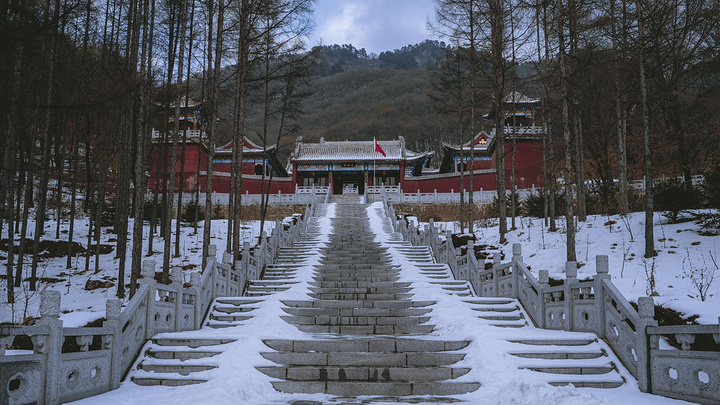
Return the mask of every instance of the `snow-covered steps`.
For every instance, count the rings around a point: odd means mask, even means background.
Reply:
[[[371,395],[391,396],[394,402],[406,402],[399,397],[418,395],[456,395],[478,390],[480,383],[455,380],[471,371],[468,367],[454,365],[465,358],[463,351],[470,342],[418,339],[434,331],[429,314],[435,301],[413,300],[413,283],[398,281],[400,266],[392,264],[393,256],[371,235],[364,205],[346,203],[350,198],[344,198],[336,207],[336,224],[329,245],[321,249],[322,260],[309,284],[308,300],[283,300],[286,322],[313,336],[314,340],[264,340],[270,351],[261,353],[263,357],[277,365],[257,367],[263,373],[278,380],[271,383],[278,391],[290,393],[320,393],[349,397]],[[401,249],[405,260],[430,265],[432,256],[427,248],[417,248],[399,240],[395,245]],[[449,294],[469,294],[467,287],[450,280],[446,285]]]
[[[463,302],[471,307],[477,314],[478,318],[486,320],[489,324],[494,326],[515,328],[524,327],[529,325],[525,314],[520,304],[517,300],[506,298],[472,298],[463,300]]]
[[[514,345],[508,352],[513,356],[521,359],[518,364],[520,368],[526,369],[542,374],[544,380],[553,385],[558,386],[572,384],[577,387],[606,388],[614,388],[620,386],[626,382],[618,372],[617,367],[610,359],[607,352],[595,338],[587,334],[577,334],[559,331],[555,337],[539,337],[511,340]]]
[[[154,339],[144,353],[142,360],[138,363],[135,370],[131,371],[130,378],[135,384],[146,386],[154,385],[173,386],[189,385],[202,383],[207,381],[206,371],[217,368],[217,364],[213,362],[212,357],[222,352],[224,346],[235,341],[230,339],[194,338],[185,337],[181,338],[162,337]]]
[[[263,357],[279,365],[257,369],[271,377],[283,380],[273,382],[273,386],[280,391],[291,393],[323,393],[346,396],[371,395],[449,395],[466,393],[478,389],[479,383],[451,381],[466,374],[470,369],[463,367],[453,367],[454,363],[462,360],[466,354],[457,352],[470,344],[466,341],[450,341],[379,338],[375,339],[329,340],[307,340],[303,341],[281,340],[264,340],[265,345],[277,351],[263,353]]]

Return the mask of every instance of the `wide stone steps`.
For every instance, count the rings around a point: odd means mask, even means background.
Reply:
[[[146,386],[160,385],[165,386],[179,386],[203,383],[208,381],[203,372],[217,368],[217,364],[213,362],[212,357],[222,352],[224,346],[235,341],[231,339],[191,338],[178,338],[165,337],[153,339],[149,347],[144,353],[142,360],[138,364],[136,370],[132,371],[130,378],[135,384]]]
[[[316,340],[272,340],[264,343],[275,351],[262,353],[263,357],[277,365],[258,367],[260,371],[281,381],[272,381],[277,390],[292,393],[322,393],[345,396],[376,395],[399,397],[417,395],[449,395],[469,392],[478,389],[479,383],[451,381],[470,372],[468,367],[452,367],[466,356],[461,352],[470,342],[451,342],[405,338],[401,336],[425,336],[433,331],[429,314],[435,301],[413,301],[412,283],[398,281],[400,268],[391,264],[392,256],[371,235],[364,205],[346,203],[348,198],[336,206],[335,232],[326,248],[322,249],[321,265],[317,267],[306,293],[310,300],[282,300],[288,315],[281,318],[302,331],[314,334]],[[405,245],[412,260],[429,261],[428,250]],[[456,294],[467,291],[456,285],[448,285]]]
[[[468,346],[469,341],[450,341],[378,338],[374,339],[332,340],[306,340],[302,341],[280,340],[265,340],[265,345],[279,352],[263,353],[263,357],[282,366],[257,368],[270,377],[286,380],[282,382],[272,382],[275,388],[284,392],[299,393],[312,393],[319,392],[337,395],[391,395],[395,396],[414,395],[450,395],[468,392],[479,388],[478,383],[462,383],[449,381],[466,374],[470,368],[449,366],[463,359],[466,354],[454,352]],[[430,382],[439,387],[437,391],[430,391]]]
[[[149,386],[166,386],[171,387],[204,383],[217,374],[214,370],[219,367],[217,357],[229,348],[237,340],[230,338],[212,338],[206,331],[210,329],[241,327],[262,308],[267,295],[281,293],[298,284],[296,279],[298,270],[306,266],[308,261],[317,256],[320,239],[323,235],[311,219],[305,231],[293,246],[280,248],[276,263],[270,264],[265,268],[263,279],[250,281],[246,297],[218,297],[211,304],[203,325],[204,331],[193,337],[193,332],[165,333],[156,336],[146,346],[136,366],[129,374],[129,379],[138,385]]]
[[[296,381],[364,381],[370,382],[383,381],[438,381],[454,379],[466,374],[471,370],[467,368],[433,367],[432,366],[420,367],[416,366],[408,367],[364,367],[332,366],[323,367],[311,366],[306,367],[298,366],[296,367],[257,367],[257,369],[270,377]]]
[[[480,387],[480,383],[442,382],[361,382],[344,380],[346,381],[273,381],[272,386],[279,391],[289,393],[322,393],[346,397],[373,395],[378,396],[390,396],[393,403],[398,401],[395,397],[416,395],[420,396],[435,395],[457,395],[475,391]]]

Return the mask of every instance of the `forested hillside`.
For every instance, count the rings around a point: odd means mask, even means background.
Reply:
[[[444,51],[444,44],[436,41],[427,41],[392,51],[384,52],[379,55],[368,55],[364,49],[357,49],[350,45],[336,45],[316,47],[317,57],[314,76],[303,90],[306,96],[301,98],[300,105],[301,113],[297,120],[297,132],[282,138],[281,145],[287,151],[298,136],[309,142],[317,141],[322,137],[326,140],[346,140],[395,139],[399,136],[404,136],[408,149],[420,151],[438,150],[442,141],[459,142],[452,118],[438,113],[428,93],[432,90],[432,70],[437,68],[437,59]],[[264,123],[260,108],[250,108],[248,130],[259,134]],[[277,134],[277,123],[275,119],[270,134]],[[270,136],[269,143],[274,143],[277,137]]]

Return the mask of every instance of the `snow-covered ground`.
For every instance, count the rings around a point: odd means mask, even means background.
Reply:
[[[533,329],[522,330],[495,327],[478,318],[470,308],[457,305],[458,297],[449,296],[437,285],[429,283],[416,266],[389,245],[394,265],[400,266],[402,281],[412,281],[415,300],[431,299],[437,302],[432,311],[430,324],[436,325],[434,333],[416,338],[457,340],[470,339],[474,342],[463,351],[469,353],[458,366],[470,366],[473,370],[456,381],[476,381],[482,384],[480,389],[471,393],[452,397],[468,404],[521,405],[540,405],[679,404],[686,402],[640,393],[634,380],[621,366],[621,371],[629,382],[618,389],[577,389],[571,386],[553,387],[539,380],[536,373],[518,369],[517,360],[506,354],[508,336],[522,334],[552,336],[561,332]],[[196,338],[205,335],[237,340],[224,346],[222,353],[212,358],[219,368],[203,372],[211,380],[203,384],[180,387],[142,387],[126,380],[119,389],[97,397],[88,398],[78,402],[86,405],[147,403],[180,405],[201,403],[250,405],[265,404],[286,404],[304,401],[308,403],[363,403],[364,398],[336,400],[325,394],[283,394],[275,391],[271,384],[273,379],[255,370],[256,366],[275,366],[259,354],[269,349],[262,343],[262,339],[311,339],[314,335],[302,332],[295,327],[281,320],[283,300],[307,300],[313,268],[319,264],[319,257],[308,259],[297,272],[297,283],[287,290],[266,297],[264,302],[242,326],[218,330],[208,328],[171,334],[175,338],[183,336]],[[382,207],[378,202],[368,208],[371,230],[376,233],[376,241],[383,243],[389,240],[388,223],[381,215]],[[324,245],[332,228],[330,220],[334,215],[334,205],[331,204],[319,222],[324,233],[320,246]],[[377,405],[396,403],[375,401]]]
[[[23,287],[15,289],[16,300],[14,305],[7,303],[7,284],[5,279],[7,260],[5,251],[0,251],[0,274],[4,276],[0,281],[0,322],[11,322],[20,323],[26,318],[39,316],[40,290],[59,290],[62,294],[61,309],[63,313],[60,318],[66,327],[82,326],[96,319],[105,318],[105,299],[116,297],[116,286],[88,291],[84,289],[88,280],[109,281],[116,285],[117,271],[119,264],[115,248],[117,236],[104,227],[101,233],[100,245],[110,245],[114,248],[111,253],[100,255],[99,271],[95,274],[95,256],[91,255],[89,271],[85,272],[85,255],[72,258],[71,269],[66,269],[66,257],[43,259],[38,263],[38,278],[52,278],[61,280],[53,283],[39,282],[37,292],[27,291],[27,283],[23,283]],[[190,226],[181,226],[180,256],[174,258],[175,222],[173,219],[173,231],[171,257],[171,266],[181,266],[184,271],[185,281],[189,281],[191,272],[199,272],[201,264],[203,222],[198,223],[198,234],[194,234],[194,228]],[[143,253],[143,260],[156,260],[156,271],[161,271],[164,245],[164,240],[156,234],[153,243],[154,256],[147,256],[149,226],[146,225],[144,230]],[[211,244],[217,245],[219,260],[227,242],[227,220],[213,220],[211,228]],[[87,248],[88,220],[85,218],[76,220],[74,240]],[[245,242],[259,235],[260,221],[250,221],[242,224],[241,237]],[[23,268],[24,278],[29,277],[32,258],[32,244],[26,246],[25,263]],[[132,245],[132,232],[129,232],[125,284],[130,282],[130,265]],[[46,221],[44,240],[54,240],[56,225],[54,220]],[[61,226],[60,240],[68,241],[69,221],[62,221]],[[270,233],[276,223],[269,221],[265,223],[264,231]],[[34,223],[28,225],[29,233],[28,238],[33,239]],[[133,228],[133,219],[129,219],[129,230]],[[6,225],[1,235],[7,235]]]
[[[626,217],[593,215],[585,222],[577,223],[576,251],[579,264],[578,275],[580,279],[592,277],[595,273],[595,255],[608,255],[612,281],[630,301],[636,302],[638,296],[651,295],[650,281],[653,267],[655,284],[655,303],[676,310],[688,316],[699,315],[696,321],[705,324],[716,324],[720,315],[720,270],[716,268],[720,263],[720,236],[705,232],[692,221],[670,224],[662,214],[656,213],[654,219],[655,246],[659,256],[651,259],[644,259],[644,213],[632,213]],[[503,251],[507,261],[512,254],[512,243],[521,243],[524,261],[536,276],[541,269],[548,270],[551,278],[563,279],[566,256],[566,244],[565,223],[563,219],[558,220],[558,232],[548,232],[541,219],[520,217],[516,219],[517,229],[507,234],[508,243],[500,247],[497,220],[474,229],[478,244],[487,244],[498,247]],[[704,303],[700,298],[690,276],[703,268],[707,269],[707,275],[714,273],[715,279],[710,286]],[[459,231],[456,223],[442,222],[437,224],[438,228]]]

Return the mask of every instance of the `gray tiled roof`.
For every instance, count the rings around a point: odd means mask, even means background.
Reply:
[[[396,161],[406,159],[412,159],[425,155],[404,149],[402,140],[390,140],[388,141],[377,141],[386,154],[386,158],[374,149],[374,141],[332,141],[316,143],[299,143],[292,158],[295,161],[344,161],[348,160],[359,161]]]

